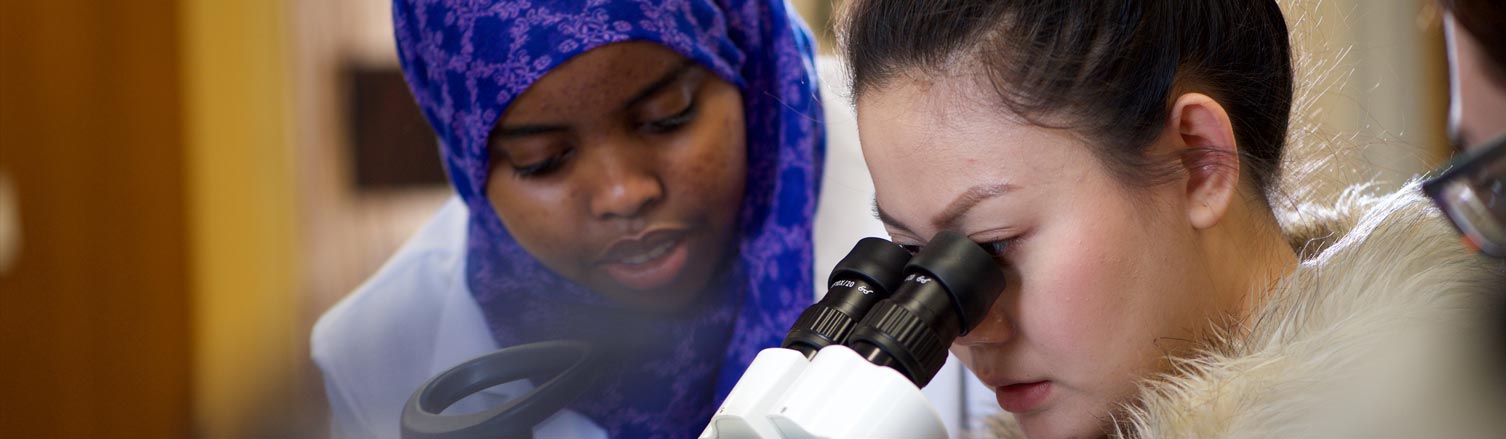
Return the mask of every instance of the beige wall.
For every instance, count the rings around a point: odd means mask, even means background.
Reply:
[[[317,381],[307,378],[306,329],[300,286],[304,256],[299,247],[297,194],[302,184],[295,174],[291,74],[289,8],[284,0],[181,0],[187,120],[189,214],[192,237],[195,347],[194,406],[196,436],[216,438],[243,437],[295,437],[309,435],[323,419],[319,405],[302,402],[319,397]]]
[[[1297,198],[1315,197],[1321,200],[1350,185],[1369,181],[1382,190],[1393,190],[1408,179],[1428,171],[1445,161],[1448,149],[1446,139],[1447,76],[1441,29],[1432,11],[1421,0],[1282,0],[1293,33],[1298,69],[1299,106],[1293,113],[1293,147],[1289,159],[1288,191]]]

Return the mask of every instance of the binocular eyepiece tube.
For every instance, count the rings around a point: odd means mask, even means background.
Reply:
[[[700,439],[754,438],[783,439],[854,437],[938,437],[947,435],[947,427],[920,389],[932,380],[946,360],[947,346],[978,324],[1005,287],[1005,274],[998,262],[974,242],[957,233],[942,232],[915,255],[884,239],[870,238],[860,241],[832,272],[829,293],[800,316],[780,348],[763,349],[752,362],[700,435]]]
[[[903,269],[911,257],[908,251],[888,241],[878,238],[864,238],[835,266],[828,280],[829,291],[821,300],[806,309],[795,322],[781,346],[801,352],[808,358],[814,357],[821,348],[843,342],[857,324],[875,304],[891,295],[903,282]]]
[[[1007,284],[1004,272],[994,259],[977,244],[957,233],[943,231],[914,256],[888,241],[876,238],[864,239],[839,263],[830,278],[831,290],[822,300],[804,311],[782,345],[803,353],[809,358],[826,345],[841,344],[848,346],[871,363],[895,369],[919,387],[924,387],[945,363],[947,347],[959,336],[964,335],[979,323]]]

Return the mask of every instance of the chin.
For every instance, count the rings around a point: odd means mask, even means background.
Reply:
[[[1058,411],[1047,410],[1042,412],[1020,415],[1015,415],[1021,431],[1028,439],[1091,439],[1108,437],[1104,426],[1096,420],[1091,420],[1074,417]]]
[[[675,285],[653,290],[637,290],[619,286],[610,296],[616,301],[629,309],[650,314],[670,315],[679,313],[693,307],[701,298],[701,291],[687,289]]]

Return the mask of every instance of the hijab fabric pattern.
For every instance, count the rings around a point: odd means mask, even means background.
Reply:
[[[809,32],[782,0],[548,0],[393,0],[393,17],[400,64],[417,102],[438,136],[448,177],[469,210],[466,282],[497,342],[503,347],[561,337],[616,341],[635,349],[616,360],[591,391],[570,406],[605,428],[612,437],[696,437],[759,349],[777,346],[796,317],[812,301],[812,225],[824,151],[821,111]],[[484,193],[489,171],[487,135],[514,98],[556,66],[593,48],[622,41],[656,42],[699,64],[741,90],[746,121],[748,174],[739,220],[739,251],[737,265],[710,286],[694,309],[670,317],[637,315],[550,271],[518,245],[501,222]]]

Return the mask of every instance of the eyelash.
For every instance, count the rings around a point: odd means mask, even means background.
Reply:
[[[996,259],[1002,259],[1017,239],[1014,238],[985,242],[979,242],[978,245],[984,249],[987,254]],[[913,255],[917,254],[925,247],[921,245],[902,245],[899,246]]]
[[[561,154],[550,157],[537,163],[525,166],[513,166],[514,173],[517,177],[524,178],[535,178],[545,176],[559,168],[563,162],[574,154],[575,149],[571,148]]]
[[[644,129],[651,133],[659,134],[672,132],[686,125],[693,119],[696,114],[697,107],[696,102],[692,101],[683,111],[674,115],[664,118],[648,122],[644,124]]]

